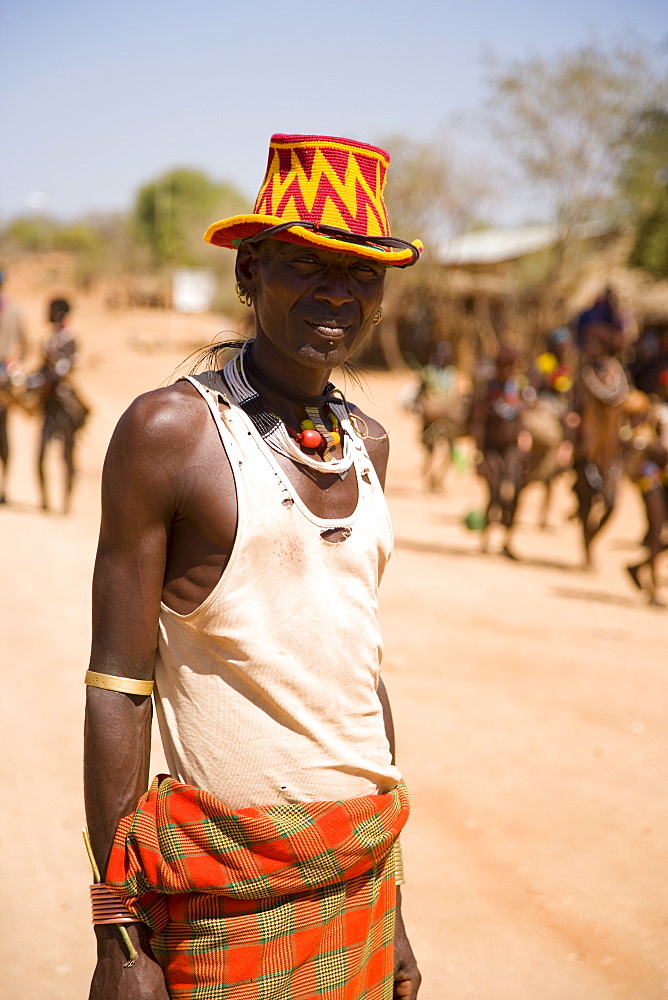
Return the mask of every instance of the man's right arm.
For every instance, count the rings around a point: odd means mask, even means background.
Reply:
[[[93,633],[90,669],[105,674],[141,679],[152,679],[168,537],[175,504],[174,475],[170,472],[174,449],[164,443],[170,439],[170,403],[156,393],[141,397],[123,415],[110,443],[103,474],[101,529],[93,582]],[[103,879],[118,821],[135,810],[138,800],[148,787],[152,699],[87,687],[84,751],[84,784],[87,821],[93,849]],[[126,925],[140,956],[133,968],[123,968],[127,956],[115,926],[97,925],[98,961],[91,987],[90,1000],[168,1000],[163,974],[152,956],[144,924]]]

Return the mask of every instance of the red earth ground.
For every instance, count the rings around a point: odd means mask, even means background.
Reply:
[[[640,504],[631,486],[623,486],[619,511],[596,548],[597,569],[583,573],[577,526],[565,518],[573,503],[566,482],[558,490],[549,531],[537,529],[538,495],[526,491],[516,541],[519,562],[480,553],[478,536],[465,530],[462,517],[480,504],[481,486],[471,473],[450,472],[443,495],[427,495],[421,488],[417,427],[398,402],[407,378],[384,374],[368,378],[368,400],[349,392],[392,430],[393,445],[387,490],[397,545],[382,586],[380,611],[385,637],[384,675],[394,705],[400,762],[413,796],[413,815],[403,838],[406,871],[405,914],[424,977],[421,1000],[657,1000],[668,997],[666,722],[668,683],[666,612],[646,607],[622,569],[635,557],[644,528]],[[94,410],[79,446],[79,477],[70,516],[40,511],[33,469],[38,424],[18,411],[10,416],[14,456],[7,507],[0,508],[3,685],[1,741],[3,802],[0,882],[4,898],[0,930],[3,1000],[72,1000],[85,997],[94,961],[94,941],[88,915],[89,872],[80,832],[84,819],[81,785],[82,718],[89,637],[89,594],[99,515],[99,483],[104,451],[117,417],[135,395],[170,379],[177,364],[195,345],[209,342],[221,327],[215,317],[183,317],[148,311],[110,312],[84,299],[74,315],[82,344],[78,384]],[[42,336],[45,292],[21,297],[34,343]],[[152,771],[162,768],[157,747]],[[52,455],[54,479],[61,473]]]

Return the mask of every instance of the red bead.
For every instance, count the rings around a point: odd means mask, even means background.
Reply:
[[[303,447],[317,449],[322,443],[323,439],[321,434],[317,430],[307,429],[301,432],[296,438]]]

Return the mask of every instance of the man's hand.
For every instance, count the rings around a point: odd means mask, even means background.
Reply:
[[[146,928],[142,925],[128,925],[128,931],[139,954],[134,966],[127,968],[123,964],[129,959],[116,927],[96,926],[96,933],[98,941],[98,959],[90,987],[89,1000],[170,1000],[162,970],[151,953]]]
[[[401,913],[401,890],[397,887],[397,901],[395,923],[394,950],[394,1000],[416,1000],[421,981],[421,977],[413,951],[407,937]]]

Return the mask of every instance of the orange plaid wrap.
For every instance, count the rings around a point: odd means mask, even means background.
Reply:
[[[333,802],[286,804],[232,811],[209,793],[159,775],[132,815],[121,820],[110,856],[106,883],[151,930],[153,950],[164,971],[171,998],[184,1000],[390,1000],[393,992],[393,949],[395,889],[391,848],[408,817],[409,799],[403,783],[389,793]]]

